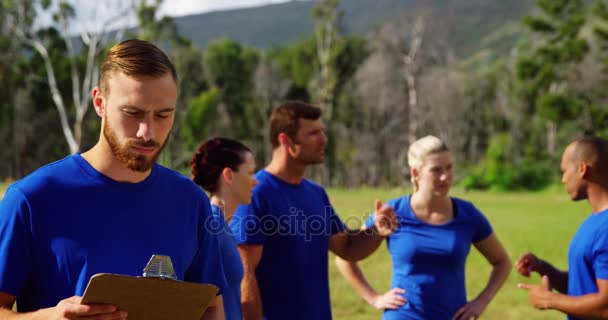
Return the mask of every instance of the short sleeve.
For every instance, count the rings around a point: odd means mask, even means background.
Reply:
[[[206,229],[206,222],[215,219],[212,214],[211,208],[208,200],[205,198],[201,205],[202,207],[199,223],[198,233],[199,245],[199,249],[192,264],[185,273],[184,278],[185,281],[201,283],[207,283],[212,284],[220,288],[225,288],[227,284],[221,260],[221,253],[219,245],[219,233]]]
[[[329,198],[325,192],[324,193],[324,198],[326,211],[328,212],[329,216],[329,234],[332,235],[339,233],[345,230],[346,228],[344,224],[335,211],[329,200]]]
[[[30,223],[30,206],[25,196],[15,187],[11,187],[7,191],[4,197],[0,202],[0,292],[8,293],[18,297],[22,295],[30,278],[31,267],[33,263],[31,250],[32,244],[31,232],[29,227]]]
[[[604,232],[596,232],[595,240],[593,243],[593,269],[598,279],[608,280],[608,233]],[[603,227],[597,230],[605,230]]]
[[[485,239],[493,233],[493,230],[488,220],[481,212],[481,211],[471,204],[470,206],[473,217],[474,225],[474,229],[472,239],[472,243],[476,243]]]
[[[374,225],[374,213],[372,212],[369,216],[364,223],[366,229],[372,229]]]
[[[263,200],[261,194],[258,190],[254,189],[251,203],[248,205],[242,205],[238,206],[229,224],[237,244],[264,244],[265,240],[265,233],[263,227],[263,219],[267,212],[266,206],[263,205]]]

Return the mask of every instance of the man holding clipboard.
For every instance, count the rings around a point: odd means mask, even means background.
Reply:
[[[0,319],[126,319],[129,312],[109,304],[81,304],[81,297],[90,278],[103,272],[137,277],[153,254],[170,255],[177,280],[221,286],[225,280],[222,268],[217,260],[218,250],[217,236],[205,230],[206,219],[212,216],[208,197],[187,178],[156,163],[156,159],[164,147],[174,122],[178,90],[177,74],[173,65],[162,51],[146,41],[127,40],[111,48],[101,66],[99,84],[91,93],[96,113],[102,118],[100,139],[93,148],[81,154],[75,154],[41,168],[10,186],[0,204]],[[219,319],[223,313],[221,299],[218,295],[202,319]],[[16,300],[17,312],[10,310]]]

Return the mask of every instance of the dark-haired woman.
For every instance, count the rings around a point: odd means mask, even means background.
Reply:
[[[255,165],[254,156],[251,150],[240,142],[230,139],[217,137],[209,140],[200,145],[191,162],[193,181],[200,186],[210,194],[211,205],[215,220],[207,225],[220,235],[219,239],[221,252],[221,258],[227,282],[227,288],[221,288],[226,318],[228,320],[242,320],[240,285],[243,275],[243,267],[233,235],[227,224],[231,219],[237,207],[242,204],[250,204],[252,191],[257,182],[255,178]]]

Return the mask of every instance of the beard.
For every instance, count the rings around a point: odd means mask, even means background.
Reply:
[[[128,168],[138,172],[145,172],[150,170],[156,161],[161,151],[164,149],[167,139],[161,144],[153,140],[145,141],[141,139],[133,139],[128,141],[123,145],[121,145],[115,132],[106,119],[103,126],[103,134],[111,149],[112,153],[117,160]],[[157,152],[149,156],[133,153],[130,148],[134,146],[141,147],[160,147]]]
[[[324,161],[324,153],[322,154],[308,153],[302,152],[298,155],[297,155],[295,159],[302,164],[307,165],[313,165],[322,164]]]
[[[576,191],[575,194],[571,195],[571,199],[574,201],[586,200],[588,197],[586,189],[584,187],[580,186]]]

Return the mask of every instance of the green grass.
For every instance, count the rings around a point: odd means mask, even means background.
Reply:
[[[530,251],[553,263],[557,267],[565,269],[567,265],[567,252],[570,240],[580,224],[591,211],[586,202],[572,203],[562,189],[553,188],[541,193],[520,193],[454,192],[453,195],[471,201],[487,216],[500,240],[506,248],[513,261],[524,252]],[[529,305],[527,294],[516,287],[517,282],[540,282],[538,277],[527,279],[512,272],[505,285],[485,311],[482,319],[534,319],[538,320],[551,319],[565,319],[561,313],[553,311],[537,311]],[[361,219],[367,216],[373,207],[374,199],[378,198],[384,201],[402,195],[405,190],[360,188],[352,190],[336,189],[328,190],[332,202],[338,212],[350,228],[360,228]],[[330,258],[330,279],[332,304],[334,319],[365,320],[381,318],[381,312],[367,305],[341,276],[335,267],[333,254]],[[391,273],[391,262],[386,248],[383,244],[374,254],[360,264],[370,283],[381,293],[390,287]],[[467,261],[467,288],[469,297],[474,297],[485,285],[491,269],[488,264],[473,247]],[[8,185],[0,182],[0,199]]]
[[[567,252],[570,240],[580,224],[591,211],[586,202],[572,203],[564,191],[560,189],[537,193],[508,193],[454,192],[453,195],[473,202],[490,220],[498,237],[506,248],[513,262],[521,254],[530,251],[551,262],[558,268],[567,269]],[[565,319],[564,315],[555,311],[538,311],[529,305],[527,293],[516,287],[516,283],[523,282],[539,283],[539,279],[536,275],[529,279],[521,276],[513,270],[504,286],[487,308],[482,318],[489,319]],[[330,279],[333,314],[336,320],[347,319],[360,320],[381,318],[381,312],[367,305],[341,276],[335,267],[332,255],[330,261]],[[372,210],[374,198],[379,198],[384,201],[401,195],[406,191],[395,190],[364,189],[350,190],[333,189],[328,191],[333,204],[343,219],[355,216],[360,217]],[[373,255],[359,264],[372,285],[381,293],[390,288],[391,272],[391,262],[384,243]],[[473,247],[467,261],[467,289],[469,298],[476,296],[485,285],[489,276],[490,266]],[[348,227],[354,227],[351,219]]]
[[[0,198],[1,200],[4,195],[5,191],[7,189],[9,184],[8,183],[0,182]]]

